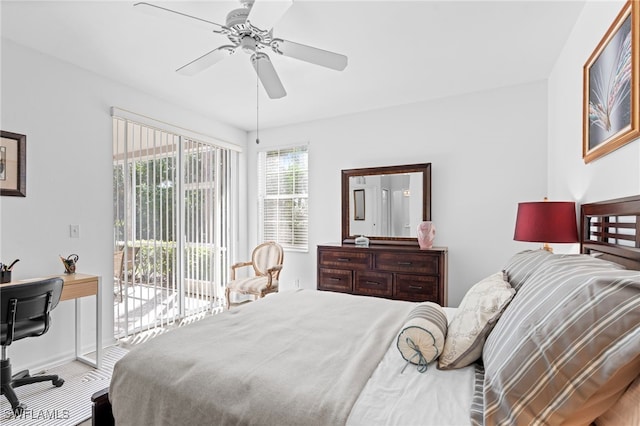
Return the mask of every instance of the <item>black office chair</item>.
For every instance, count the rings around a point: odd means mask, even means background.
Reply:
[[[0,287],[0,316],[2,355],[1,366],[1,391],[11,404],[13,412],[17,416],[23,412],[26,406],[18,401],[14,388],[28,384],[50,380],[56,388],[62,386],[64,380],[55,375],[30,376],[27,369],[12,376],[10,360],[6,356],[6,349],[12,342],[23,338],[43,335],[49,329],[50,319],[50,313],[57,305],[61,296],[64,281],[60,278],[51,278],[43,280]]]

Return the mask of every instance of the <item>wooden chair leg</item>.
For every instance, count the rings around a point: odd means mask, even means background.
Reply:
[[[226,309],[229,310],[230,308],[230,288],[228,287],[226,287],[225,291],[226,305]]]

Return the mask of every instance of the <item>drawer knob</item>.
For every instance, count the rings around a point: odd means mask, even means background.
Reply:
[[[403,261],[398,261],[397,264],[400,265],[405,266],[409,266],[413,264],[411,262]]]
[[[341,278],[331,277],[329,277],[328,280],[331,281],[336,282],[341,281]]]
[[[418,290],[422,290],[423,287],[421,286],[413,285],[409,285],[410,290],[411,289]]]
[[[367,280],[366,283],[372,285],[381,285],[381,283],[373,281],[371,281]]]
[[[343,262],[348,262],[352,260],[349,258],[337,258],[338,261]]]

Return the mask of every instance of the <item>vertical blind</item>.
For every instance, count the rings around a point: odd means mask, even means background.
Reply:
[[[304,145],[282,149],[277,149],[260,152],[258,160],[259,190],[259,224],[262,241],[275,240],[285,248],[304,251],[308,250],[308,146]]]
[[[223,295],[221,289],[228,277],[229,210],[232,161],[237,155],[234,151],[123,118],[113,117],[114,149],[113,153],[114,233],[114,286],[116,301],[114,308],[116,338],[172,323],[181,318],[205,312],[220,305]],[[122,266],[118,268],[118,253],[123,253],[121,260]]]

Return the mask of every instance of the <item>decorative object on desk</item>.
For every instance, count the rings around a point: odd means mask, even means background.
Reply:
[[[583,77],[583,160],[587,163],[603,156],[638,138],[640,134],[640,9],[640,2],[628,0],[584,66]]]
[[[370,240],[366,237],[363,234],[355,239],[355,245],[358,247],[369,247]]]
[[[5,196],[15,196],[26,197],[26,135],[9,132],[5,131],[1,131],[0,144],[0,195]]]
[[[537,242],[544,243],[542,248],[550,252],[554,252],[548,243],[578,243],[578,239],[575,204],[575,202],[567,201],[548,201],[546,197],[543,202],[527,202],[519,203],[518,207],[514,237],[514,240],[519,241]]]
[[[417,237],[419,245],[421,249],[429,249],[433,247],[433,243],[435,236],[436,231],[435,226],[432,221],[424,221],[419,223],[417,227]]]
[[[19,262],[19,259],[15,259],[11,264],[7,265],[3,263],[0,262],[0,283],[7,283],[11,281],[11,272],[14,265],[18,262]]]
[[[65,269],[65,273],[72,274],[76,272],[76,265],[80,257],[76,254],[71,254],[65,259],[64,257],[60,256],[60,258],[63,264]]]

